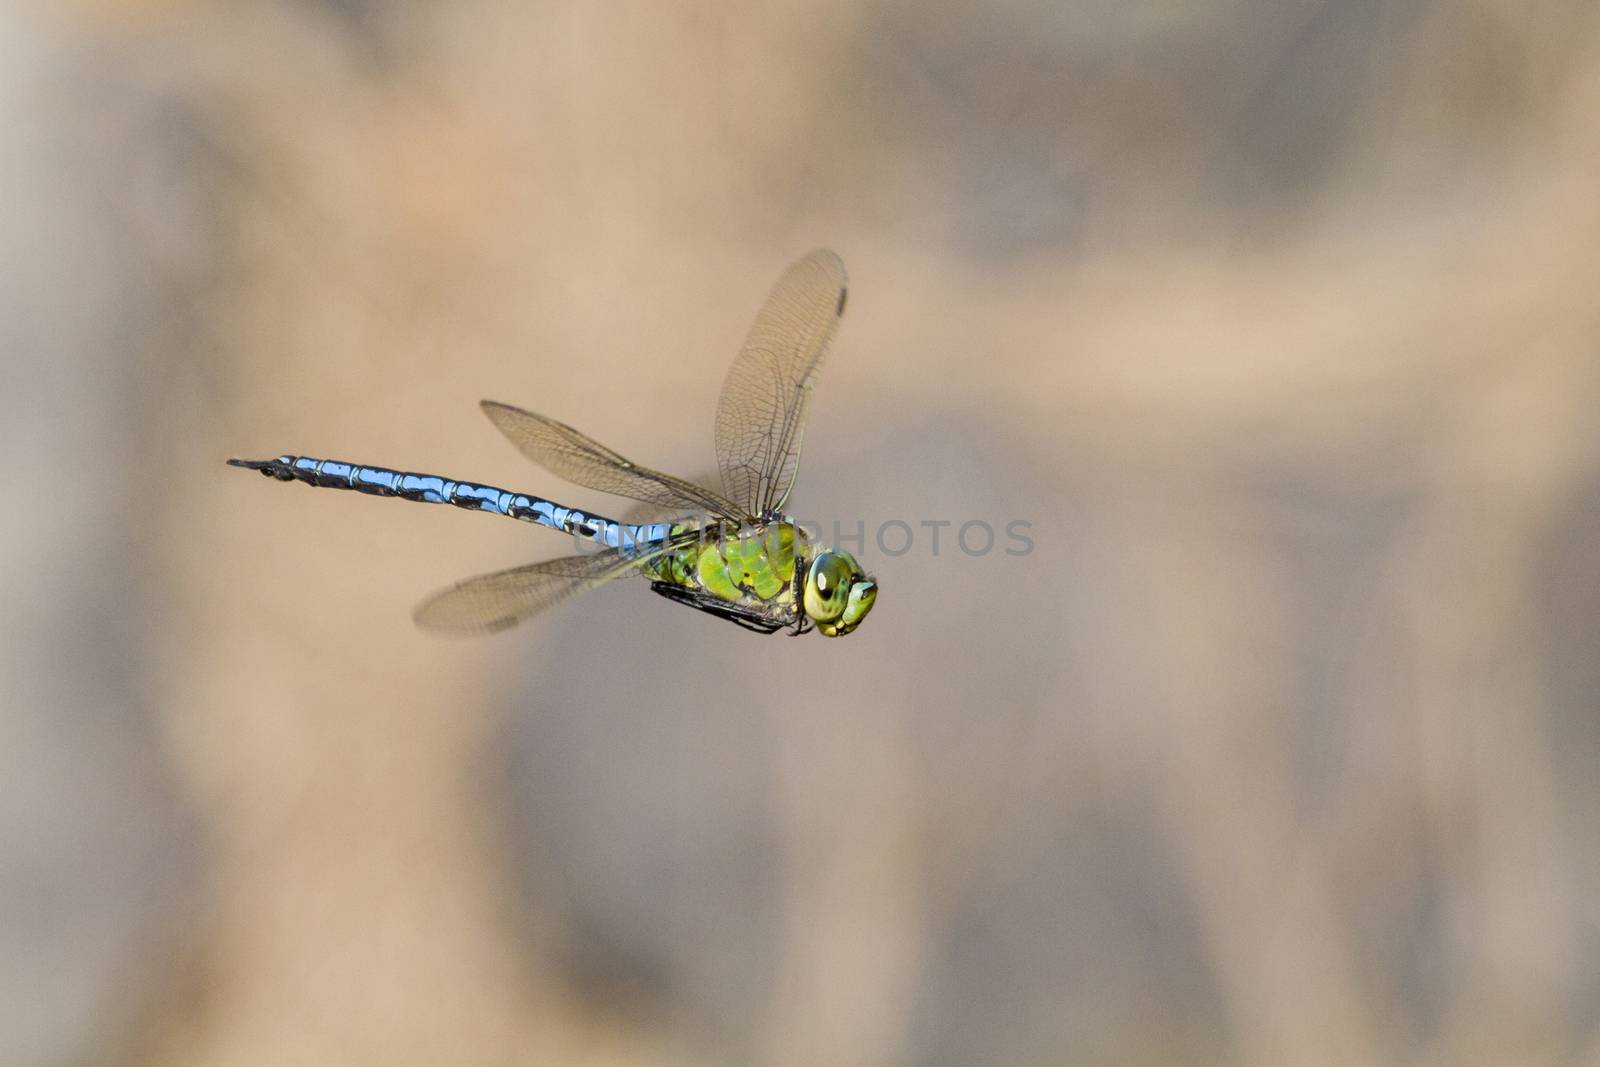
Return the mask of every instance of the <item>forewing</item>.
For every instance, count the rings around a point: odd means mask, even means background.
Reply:
[[[524,455],[567,481],[600,491],[671,509],[675,513],[695,512],[736,519],[743,517],[741,509],[714,491],[633,462],[566,424],[513,406],[486,400],[480,404],[486,415]]]
[[[758,315],[744,345],[724,381],[716,418],[716,447],[725,496],[756,517],[782,507],[794,482],[803,438],[810,390],[845,307],[848,280],[841,259],[830,250],[817,249],[791,265],[778,281]]]
[[[422,628],[440,632],[466,634],[503,631],[578,594],[610,580],[628,574],[642,562],[665,550],[665,546],[654,552],[633,556],[619,549],[555,559],[481,575],[464,580],[425,599],[414,612],[415,622]]]
[[[693,519],[696,515],[686,515],[682,507],[666,504],[657,504],[645,502],[635,502],[622,510],[615,518],[622,523],[633,525],[642,525],[669,522],[680,519]],[[716,480],[714,475],[695,479],[694,484]]]

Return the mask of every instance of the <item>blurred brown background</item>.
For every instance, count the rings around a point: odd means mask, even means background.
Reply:
[[[1279,0],[719,5],[98,1],[0,12],[0,264],[7,469],[0,725],[0,1064],[1600,1064],[1600,663],[1600,310],[1600,11],[1574,0]],[[819,392],[795,509],[820,521],[1031,520],[1032,556],[861,552],[885,590],[869,622],[847,641],[761,639],[621,587],[494,640],[446,642],[413,629],[410,606],[454,578],[567,550],[554,534],[459,512],[276,485],[224,468],[224,457],[294,451],[485,480],[614,513],[622,506],[527,467],[474,409],[490,396],[567,419],[629,455],[693,476],[710,470],[715,391],[763,294],[789,259],[826,243],[852,270],[851,306]]]

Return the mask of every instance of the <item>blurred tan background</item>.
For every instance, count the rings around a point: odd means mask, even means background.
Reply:
[[[1600,1064],[1600,551],[1600,26],[1595,5],[1567,0],[1144,0],[1080,3],[535,4],[105,0],[0,12],[0,266],[7,468],[0,678],[0,1064]],[[874,615],[849,641],[763,639],[620,587],[493,640],[443,641],[412,628],[411,605],[456,578],[568,550],[554,534],[456,511],[269,484],[221,461],[293,451],[478,479],[615,513],[623,506],[527,467],[474,409],[490,396],[566,419],[629,455],[692,476],[709,471],[715,391],[763,294],[790,258],[825,243],[851,268],[851,306],[818,393],[795,510],[821,521],[1030,520],[1033,555],[861,551],[884,588]]]

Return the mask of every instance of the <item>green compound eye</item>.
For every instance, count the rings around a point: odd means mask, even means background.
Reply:
[[[844,552],[823,552],[816,557],[809,568],[804,590],[804,608],[807,615],[816,623],[828,623],[839,619],[843,614],[849,598],[851,583],[858,570],[855,560]]]

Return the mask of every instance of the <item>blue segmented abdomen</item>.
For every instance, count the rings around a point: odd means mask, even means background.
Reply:
[[[229,464],[258,471],[282,481],[297,480],[316,487],[346,489],[381,496],[393,496],[420,502],[449,504],[466,509],[494,513],[544,526],[612,548],[648,545],[668,538],[671,523],[627,524],[602,516],[588,514],[542,498],[448,478],[303,456],[284,455],[272,460],[251,461],[230,459]]]

